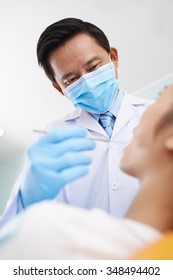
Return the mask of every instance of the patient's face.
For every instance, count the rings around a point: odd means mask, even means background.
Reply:
[[[159,133],[156,137],[156,128],[159,122],[168,110],[169,110],[173,103],[173,85],[171,85],[162,92],[161,96],[158,101],[148,107],[148,108],[144,113],[137,128],[134,129],[134,133],[132,141],[124,150],[124,153],[120,163],[120,167],[122,170],[130,175],[140,178],[149,172],[152,168],[158,168],[158,166],[162,161],[162,157],[164,152],[163,145],[164,136],[165,132]]]

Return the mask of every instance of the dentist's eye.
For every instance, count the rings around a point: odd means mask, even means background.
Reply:
[[[79,77],[74,77],[70,79],[64,81],[64,83],[66,86],[70,85],[79,79]]]
[[[91,72],[97,70],[99,68],[99,64],[97,64],[93,66],[88,69],[88,72]]]

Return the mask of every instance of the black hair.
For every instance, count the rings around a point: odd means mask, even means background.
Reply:
[[[38,64],[43,67],[44,70],[49,79],[53,82],[56,82],[53,70],[50,64],[49,59],[52,52],[57,48],[73,37],[81,33],[85,33],[88,34],[95,39],[96,43],[105,49],[109,54],[110,48],[109,42],[106,36],[103,31],[92,23],[86,22],[76,18],[66,18],[49,25],[41,35],[38,41],[37,46],[37,54]]]

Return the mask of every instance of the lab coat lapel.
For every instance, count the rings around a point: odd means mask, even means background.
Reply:
[[[83,110],[80,109],[76,111],[72,118],[69,118],[65,120],[68,121],[73,119],[74,120],[75,118],[75,125],[86,128],[87,129],[90,131],[93,131],[105,136],[108,137],[106,133],[99,123],[98,122],[92,115],[87,112]]]
[[[129,96],[126,93],[123,99],[122,104],[119,110],[114,127],[112,135],[112,137],[118,133],[133,117],[135,114],[135,109],[133,105],[133,100],[130,100]]]

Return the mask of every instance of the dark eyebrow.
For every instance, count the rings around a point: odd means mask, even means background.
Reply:
[[[94,61],[100,59],[99,55],[92,57],[91,59],[84,64],[84,66],[88,66],[89,65]]]

